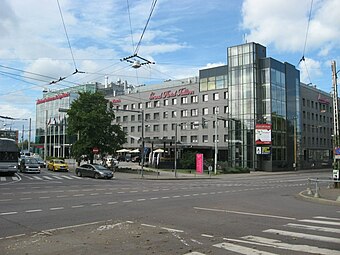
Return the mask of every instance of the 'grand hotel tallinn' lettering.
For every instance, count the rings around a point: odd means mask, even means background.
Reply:
[[[169,98],[179,96],[184,96],[191,95],[195,93],[193,90],[185,89],[187,88],[184,88],[177,90],[173,92],[170,90],[162,92],[160,95],[157,95],[153,92],[150,93],[149,99],[152,100],[156,100]]]

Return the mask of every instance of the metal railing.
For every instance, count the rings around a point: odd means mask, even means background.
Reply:
[[[307,194],[316,198],[320,198],[320,186],[323,184],[327,184],[327,187],[328,189],[340,187],[340,180],[332,179],[333,178],[325,179],[321,179],[317,178],[313,179],[314,178],[308,178],[307,189]],[[314,190],[313,192],[313,188],[314,186]]]

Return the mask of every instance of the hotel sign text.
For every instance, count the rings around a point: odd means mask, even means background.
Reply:
[[[195,91],[187,89],[188,88],[184,88],[174,91],[169,90],[167,91],[161,92],[158,96],[155,92],[151,92],[149,98],[151,100],[156,100],[169,98],[174,97],[184,96],[191,95],[195,94]]]

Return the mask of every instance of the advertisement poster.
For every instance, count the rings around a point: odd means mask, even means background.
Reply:
[[[271,144],[271,124],[256,124],[255,136],[256,144],[256,145],[267,144]]]
[[[203,154],[196,154],[196,172],[199,174],[203,174]]]

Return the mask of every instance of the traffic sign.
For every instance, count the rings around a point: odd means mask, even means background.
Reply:
[[[98,154],[99,152],[99,148],[95,147],[92,149],[92,151],[94,154]]]

